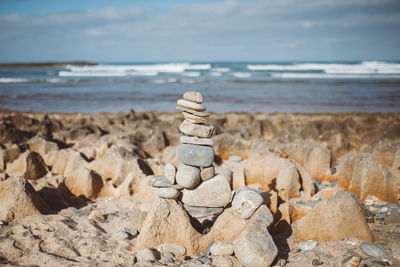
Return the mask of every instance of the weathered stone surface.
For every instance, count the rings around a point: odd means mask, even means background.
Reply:
[[[20,156],[21,152],[18,146],[14,144],[10,148],[3,150],[0,149],[0,170],[6,171],[6,165],[13,162],[15,160]]]
[[[219,166],[220,167],[215,168],[215,172],[216,174],[220,174],[224,176],[227,180],[230,186],[232,186],[232,181],[233,173],[231,169]]]
[[[198,116],[195,115],[187,112],[182,112],[183,117],[184,115],[185,120],[186,120],[192,123],[197,124],[207,124],[207,120],[205,118]]]
[[[164,252],[169,252],[173,254],[178,257],[183,256],[186,254],[186,248],[183,246],[179,244],[173,243],[163,243],[161,246],[161,250]]]
[[[179,197],[180,193],[180,191],[174,188],[158,188],[156,192],[157,194],[160,198],[171,199],[177,199]]]
[[[179,129],[179,131],[184,134],[190,136],[195,136],[203,138],[210,138],[213,134],[215,129],[214,126],[203,125],[199,124],[195,124],[186,120],[185,120],[180,124]]]
[[[164,174],[165,176],[171,184],[174,184],[175,182],[176,174],[177,170],[174,164],[173,163],[169,163],[165,165]]]
[[[367,255],[371,257],[379,257],[384,255],[385,254],[385,250],[376,244],[369,242],[364,242],[360,245],[360,249]]]
[[[51,151],[55,151],[59,149],[57,144],[54,142],[48,141],[40,137],[36,136],[35,136],[28,141],[29,148],[30,150],[39,154],[44,158],[47,153]]]
[[[187,112],[188,113],[194,114],[194,115],[202,117],[209,117],[210,115],[210,114],[206,112],[202,112],[191,109],[185,107],[179,106],[177,106],[176,109]]]
[[[267,229],[267,226],[273,221],[273,217],[271,213],[265,205],[262,205],[256,212],[249,221],[249,222],[242,232],[233,240],[233,247],[235,255],[243,265],[251,267],[261,267],[270,266],[278,252],[277,248],[274,243],[272,238]]]
[[[147,184],[150,186],[160,188],[175,188],[179,190],[183,189],[183,187],[177,184],[172,184],[165,176],[161,175],[153,175],[147,177]]]
[[[246,219],[250,218],[253,214],[263,202],[263,198],[259,192],[255,190],[248,187],[242,187],[238,189],[233,198],[232,205],[233,209],[243,218]]]
[[[213,146],[213,142],[212,139],[208,138],[200,138],[196,136],[181,136],[180,139],[180,143],[192,144],[199,145],[204,145]]]
[[[322,201],[318,204],[305,216],[298,220],[292,225],[294,237],[299,241],[310,240],[315,240],[319,241],[326,240],[339,240],[349,237],[353,237],[369,241],[373,239],[372,234],[367,224],[361,208],[358,202],[349,194],[343,191],[339,191],[333,199]]]
[[[10,177],[4,181],[0,182],[0,220],[7,222],[9,222],[15,219],[36,214],[45,213],[49,212],[50,209],[40,196],[29,183],[27,180],[21,177]]]
[[[232,172],[232,189],[235,190],[242,186],[245,186],[246,184],[245,172],[244,165],[245,167],[245,163],[244,161],[240,162],[235,162],[227,161],[222,164],[221,167],[225,167],[231,170]]]
[[[203,167],[208,167],[212,165],[214,158],[214,151],[212,146],[203,146],[188,144],[180,144],[178,147],[177,152],[177,156],[178,158],[183,164],[192,166]],[[178,177],[179,170],[178,168],[178,172],[177,175]]]
[[[100,176],[93,171],[85,168],[79,168],[70,173],[65,180],[65,184],[68,188],[74,195],[78,196],[82,195],[89,199],[95,199],[103,186],[103,182]]]
[[[200,174],[201,178],[203,181],[211,179],[214,175],[215,174],[215,170],[214,166],[209,166],[211,167],[207,167],[201,168],[201,172]]]
[[[206,110],[206,108],[200,104],[196,103],[197,102],[188,101],[184,99],[179,99],[177,102],[178,105],[191,109],[196,110],[194,111],[199,111],[201,112]]]
[[[44,159],[47,166],[52,166],[52,173],[55,173],[67,176],[76,169],[83,167],[87,167],[88,165],[87,161],[82,157],[80,153],[72,149],[64,149],[57,151],[51,151],[47,153]],[[96,171],[97,173],[102,174],[101,172]],[[115,167],[117,166],[112,166]]]
[[[238,155],[242,157],[243,158],[247,158],[247,152],[248,150],[246,141],[241,138],[232,135],[228,133],[224,132],[213,137],[213,138],[215,153],[217,155],[222,159],[225,160],[229,158],[230,156],[234,155]]]
[[[26,152],[20,155],[17,159],[7,166],[7,172],[9,175],[13,175],[17,176],[20,175],[26,178],[26,179],[35,180],[39,178],[44,176],[48,171],[43,159],[38,153],[27,150]]]
[[[138,262],[147,261],[156,261],[157,259],[156,255],[155,254],[152,249],[148,248],[145,248],[137,252],[135,256],[136,256]]]
[[[339,186],[353,193],[363,202],[369,195],[375,196],[384,201],[395,203],[400,197],[400,192],[398,185],[400,178],[396,172],[391,170],[387,167],[377,162],[368,154],[348,154],[339,160],[335,176],[338,180]]]
[[[235,162],[239,162],[243,160],[241,156],[235,155],[233,155],[229,157],[228,160],[229,161]]]
[[[199,103],[199,104],[203,103],[204,99],[201,93],[196,91],[188,91],[183,94],[183,99],[193,102]]]
[[[187,205],[201,207],[224,207],[230,202],[231,198],[231,189],[226,179],[223,175],[216,175],[211,179],[202,182],[198,187],[193,190],[188,190],[186,189],[182,190],[182,202]]]
[[[176,174],[176,180],[177,184],[185,188],[190,189],[194,188],[195,187],[199,184],[201,180],[200,175],[200,168],[198,167],[191,166],[189,165],[181,164],[178,169],[177,173]]]
[[[203,218],[219,214],[224,210],[221,206],[221,208],[216,208],[198,207],[188,205],[184,205],[184,207],[191,216],[197,218]]]
[[[211,255],[216,256],[221,256],[232,255],[233,253],[233,245],[231,241],[216,241],[218,242],[214,242],[210,247],[210,251]]]
[[[189,255],[195,255],[206,249],[206,245],[202,245],[201,241],[202,235],[195,230],[191,225],[189,217],[183,207],[174,200],[158,199],[154,203],[143,224],[142,228],[135,244],[134,251],[137,251],[144,248],[152,247],[156,247],[161,244],[166,243],[174,243],[179,244],[185,247]]]
[[[300,196],[299,191],[299,190],[301,186],[299,181],[299,177],[297,169],[294,164],[287,167],[287,168],[280,170],[276,179],[276,188],[278,191],[278,195],[282,200],[287,201],[291,198]]]

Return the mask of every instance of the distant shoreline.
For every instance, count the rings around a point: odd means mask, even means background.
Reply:
[[[0,69],[15,68],[62,68],[68,65],[81,66],[90,65],[88,66],[93,66],[98,65],[98,63],[83,61],[72,61],[70,62],[51,62],[31,63],[0,63]]]

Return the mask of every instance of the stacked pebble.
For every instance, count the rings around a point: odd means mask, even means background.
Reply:
[[[178,169],[172,163],[168,163],[165,167],[164,175],[150,177],[148,184],[154,187],[158,187],[157,191],[157,195],[162,198],[175,199],[180,199],[188,213],[193,217],[198,218],[203,218],[215,215],[221,213],[226,205],[230,203],[232,199],[231,181],[223,174],[216,174],[213,164],[214,156],[213,142],[211,138],[215,130],[213,126],[207,125],[207,118],[209,114],[205,112],[205,108],[202,104],[204,100],[202,95],[198,92],[185,92],[183,98],[177,101],[177,109],[182,111],[184,120],[179,127],[180,132],[184,135],[180,137],[180,143],[177,149],[177,157],[180,162]],[[262,196],[255,190],[245,187],[237,191],[232,205],[238,214],[244,218],[248,219],[263,202]]]

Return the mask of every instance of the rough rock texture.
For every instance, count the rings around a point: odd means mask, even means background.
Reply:
[[[186,247],[188,255],[194,255],[205,250],[204,244],[200,243],[202,235],[195,230],[190,223],[190,219],[183,207],[174,200],[158,199],[153,205],[152,209],[147,216],[136,242],[134,249],[136,251],[145,248],[152,248],[164,243],[176,243]]]
[[[339,191],[333,199],[323,201],[312,209],[310,213],[297,221],[293,225],[293,234],[298,241],[313,240],[321,241],[324,240],[339,240],[348,237],[353,237],[369,241],[373,241],[373,236],[367,224],[362,210],[358,202],[349,194],[343,191]]]
[[[101,177],[93,171],[85,168],[79,168],[70,173],[70,174],[65,180],[65,184],[68,188],[74,195],[78,196],[82,195],[89,199],[95,199],[101,190],[103,186],[103,182]]]
[[[267,229],[267,227],[273,220],[272,214],[265,205],[262,205],[251,218],[248,224],[240,234],[234,239],[233,244],[234,252],[239,261],[246,266],[253,267],[259,267],[270,266],[274,260],[278,252],[277,248],[270,234]]]
[[[246,219],[250,218],[263,202],[264,200],[260,193],[259,192],[248,187],[241,187],[235,194],[232,201],[232,206],[235,211],[243,218]]]
[[[385,166],[377,162],[368,154],[349,154],[340,159],[338,164],[337,171],[335,175],[337,178],[340,186],[353,193],[363,202],[369,195],[375,196],[382,200],[394,203],[400,198],[400,173]]]
[[[29,183],[27,180],[21,177],[11,177],[6,180],[0,183],[0,220],[8,222],[18,218],[20,218],[31,215],[43,213],[48,213],[50,209],[40,196]]]
[[[192,123],[186,120],[184,120],[179,127],[179,131],[186,135],[191,136],[196,136],[202,138],[210,138],[214,132],[214,127],[205,125],[197,124]]]
[[[38,153],[34,152],[28,150],[24,153],[20,155],[17,159],[7,166],[6,172],[10,175],[20,175],[26,178],[26,179],[35,180],[39,178],[44,176],[48,171],[43,159]]]
[[[187,205],[205,207],[224,207],[230,202],[231,198],[231,188],[226,179],[223,175],[216,175],[216,176],[206,181],[203,181],[196,189],[190,190],[186,189],[182,190],[182,202]]]

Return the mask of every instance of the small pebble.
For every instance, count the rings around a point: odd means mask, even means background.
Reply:
[[[137,252],[135,256],[136,256],[138,262],[145,261],[155,261],[157,260],[155,255],[153,251],[149,248],[145,248]]]
[[[321,260],[315,259],[312,261],[312,265],[314,266],[318,266],[323,264],[323,262],[319,261]]]
[[[121,237],[124,239],[129,239],[129,235],[130,236],[127,232],[122,231],[124,232],[121,232]]]
[[[0,225],[5,225],[4,221],[0,220]]]
[[[241,156],[233,155],[234,156],[230,156],[228,159],[228,161],[235,162],[240,162],[242,161],[242,157]]]
[[[317,246],[318,242],[314,240],[307,240],[309,241],[304,241],[300,242],[298,246],[299,246],[300,249],[304,251],[308,251],[313,249]]]
[[[385,254],[385,250],[379,246],[373,243],[369,242],[365,242],[360,245],[360,249],[367,255],[373,257],[379,257]]]

